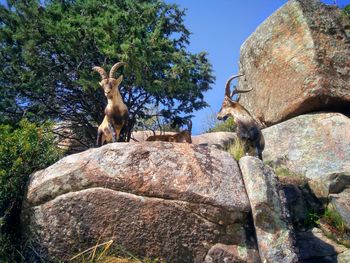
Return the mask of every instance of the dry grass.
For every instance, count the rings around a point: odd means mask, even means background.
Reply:
[[[120,246],[113,246],[113,240],[105,242],[99,244],[99,240],[96,245],[92,247],[87,249],[80,253],[74,256],[70,260],[70,262],[77,263],[163,263],[163,260],[146,258],[142,259],[137,258],[137,257]],[[114,256],[116,255],[123,255],[121,256]]]
[[[228,153],[230,153],[236,161],[237,161],[245,155],[245,146],[243,142],[241,140],[237,139],[236,139],[233,144],[231,144],[228,148]]]

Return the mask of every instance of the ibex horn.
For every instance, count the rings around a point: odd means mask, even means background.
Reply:
[[[237,89],[233,90],[231,94],[231,99],[233,96],[233,95],[241,93],[245,93],[250,91],[254,88],[249,88],[251,89],[243,90],[239,90]]]
[[[233,96],[231,95],[230,97],[230,85],[232,80],[234,80],[234,79],[244,75],[245,74],[240,74],[242,75],[234,75],[229,78],[226,83],[225,95],[229,97],[230,98]]]
[[[107,74],[103,68],[101,67],[96,66],[92,68],[95,72],[96,70],[100,75],[102,79],[103,81],[103,79],[107,79],[108,78]]]
[[[124,62],[119,62],[114,65],[113,66],[110,71],[109,76],[109,78],[113,78],[113,76],[116,70],[120,67],[124,65],[126,65],[126,63]]]
[[[188,130],[191,135],[192,132],[192,121],[190,120],[188,120]]]

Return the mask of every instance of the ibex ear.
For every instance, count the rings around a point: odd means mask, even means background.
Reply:
[[[121,75],[117,80],[117,85],[118,87],[123,80],[123,75]]]
[[[102,88],[103,85],[102,82],[99,82],[99,84]]]

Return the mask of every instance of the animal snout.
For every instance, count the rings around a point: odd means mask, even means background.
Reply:
[[[219,120],[226,121],[228,117],[229,116],[217,116],[218,121]]]

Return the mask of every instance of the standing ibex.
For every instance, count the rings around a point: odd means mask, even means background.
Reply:
[[[120,67],[127,64],[123,62],[117,62],[111,69],[108,76],[106,72],[103,68],[96,66],[92,68],[99,73],[102,79],[100,83],[99,83],[104,90],[104,93],[108,101],[108,103],[105,109],[105,116],[102,123],[98,128],[97,139],[97,145],[100,146],[107,142],[113,141],[114,142],[118,141],[122,127],[127,123],[128,119],[128,111],[127,107],[124,103],[118,88],[123,79],[122,75],[117,79],[113,78],[115,71]]]
[[[254,149],[256,155],[262,160],[262,152],[264,148],[264,138],[262,134],[258,124],[246,109],[241,105],[237,102],[232,100],[233,95],[240,93],[248,92],[253,89],[243,90],[238,90],[236,89],[230,92],[230,84],[232,80],[243,75],[234,75],[227,80],[226,84],[225,93],[225,97],[221,108],[217,116],[218,120],[225,120],[229,116],[233,116],[234,120],[237,125],[237,135],[240,140],[244,143],[245,147],[245,152],[248,153],[250,148]]]
[[[188,129],[172,135],[157,135],[149,136],[146,141],[158,141],[175,142],[182,143],[186,142],[188,143],[192,143],[191,133],[192,131],[192,123],[190,119],[188,122]]]

